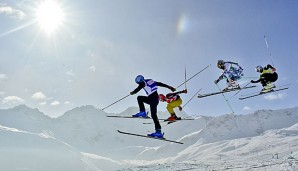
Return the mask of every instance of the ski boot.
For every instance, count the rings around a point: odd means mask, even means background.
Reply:
[[[132,115],[132,117],[139,117],[148,118],[147,113],[144,111],[142,111],[136,114]]]
[[[277,87],[273,84],[274,83],[268,82],[263,88],[261,91],[261,93],[265,93],[273,90],[273,88]]]
[[[266,93],[274,90],[271,88],[266,88],[264,87],[261,91],[260,93]]]
[[[268,87],[266,88],[271,88],[272,89],[276,87],[273,83],[269,82],[268,82],[266,86]]]
[[[149,134],[147,134],[147,136],[156,138],[163,139],[163,132],[162,134],[161,130],[156,130],[156,132]]]
[[[236,89],[240,89],[241,87],[240,88],[239,84],[235,83],[237,82],[232,80],[226,83],[229,85],[224,89],[222,90],[224,91]]]
[[[177,120],[181,120],[181,118],[176,116],[175,114],[173,115],[172,115],[167,119],[165,121],[173,122]]]

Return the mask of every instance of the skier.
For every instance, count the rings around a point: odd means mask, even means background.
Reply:
[[[136,117],[147,117],[147,114],[145,110],[144,103],[149,104],[150,108],[151,116],[154,122],[156,132],[147,135],[151,137],[163,138],[163,135],[161,131],[161,126],[158,119],[157,114],[157,108],[159,101],[159,97],[157,92],[158,86],[165,87],[169,89],[174,92],[176,89],[170,86],[160,82],[157,82],[151,79],[144,79],[143,75],[138,75],[135,79],[135,81],[138,85],[138,87],[129,94],[133,95],[137,93],[143,88],[148,96],[138,96],[137,99],[140,111],[140,112],[134,115],[131,116]]]
[[[262,88],[261,92],[268,92],[272,90],[276,86],[272,83],[274,82],[278,79],[278,75],[275,71],[277,70],[269,64],[267,66],[263,68],[262,66],[257,66],[255,70],[260,73],[260,77],[257,81],[251,80],[251,83],[256,83],[261,82],[263,89]]]
[[[174,113],[174,108],[178,107],[180,111],[182,111],[182,107],[180,105],[182,104],[182,100],[179,94],[183,93],[187,93],[187,89],[181,91],[173,93],[168,93],[166,96],[162,94],[159,94],[159,100],[163,102],[167,102],[167,109],[171,116],[167,119],[164,121],[168,121],[173,122],[177,120],[181,120],[181,118],[176,116],[175,111]]]
[[[227,84],[228,86],[224,89],[222,90],[225,91],[231,89],[240,89],[240,85],[235,82],[240,79],[243,75],[243,70],[241,66],[237,63],[222,60],[218,60],[217,65],[218,68],[223,70],[222,75],[216,80],[213,82],[216,84],[221,80],[225,78],[227,79]]]

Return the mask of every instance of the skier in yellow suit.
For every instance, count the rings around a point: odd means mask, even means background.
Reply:
[[[174,108],[178,107],[180,111],[182,110],[181,103],[182,105],[182,100],[179,94],[183,93],[187,93],[187,89],[181,91],[173,93],[168,93],[166,96],[162,94],[159,94],[159,100],[163,102],[167,102],[167,109],[171,116],[167,119],[164,121],[168,121],[173,122],[177,120],[181,120],[181,118],[176,116],[175,111],[174,113]]]
[[[260,73],[260,77],[259,79],[255,81],[256,80],[251,80],[251,83],[256,83],[261,82],[263,89],[262,88],[261,93],[272,91],[272,89],[276,87],[273,83],[273,82],[277,81],[278,77],[278,74],[276,72],[276,68],[275,68],[269,64],[267,66],[263,67],[259,65],[260,66],[257,66],[255,70]]]

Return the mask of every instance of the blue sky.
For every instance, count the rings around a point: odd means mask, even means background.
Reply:
[[[63,19],[53,32],[49,33],[42,27],[36,11],[44,1],[14,0],[0,2],[0,19],[1,23],[0,32],[0,108],[8,108],[20,104],[25,104],[31,107],[36,108],[50,116],[56,117],[68,110],[83,105],[93,105],[99,108],[103,108],[126,95],[138,86],[134,82],[135,76],[139,74],[176,87],[184,81],[184,70],[186,66],[188,78],[211,63],[210,67],[187,83],[188,94],[181,96],[185,103],[202,87],[201,93],[207,93],[217,91],[217,87],[213,82],[217,79],[221,72],[216,66],[217,59],[222,59],[237,62],[244,68],[245,76],[240,82],[242,86],[253,78],[257,79],[258,75],[253,68],[258,65],[274,64],[279,75],[276,85],[290,84],[290,90],[241,101],[237,100],[240,95],[259,91],[261,87],[249,90],[244,90],[228,101],[236,114],[247,114],[259,109],[276,109],[297,106],[297,89],[298,79],[297,75],[298,51],[298,2],[293,0],[274,1],[270,0],[228,0],[224,1],[218,0],[203,1],[199,0],[165,0],[161,1],[117,0],[58,0],[58,5],[63,13]],[[222,95],[201,99],[195,98],[183,109],[190,115],[200,114],[214,116],[232,113]],[[105,110],[109,112],[118,113],[132,106],[137,106],[136,95],[129,97]],[[160,103],[158,110],[165,111],[166,103]],[[167,89],[160,88],[159,93],[169,93]],[[218,84],[222,89],[226,86],[223,80]],[[234,93],[230,93],[225,95],[229,99]],[[265,44],[265,34],[269,49]],[[142,91],[137,95],[145,95]],[[43,19],[47,23],[50,19]]]

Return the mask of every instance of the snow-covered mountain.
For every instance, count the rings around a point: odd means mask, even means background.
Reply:
[[[238,170],[250,168],[255,165],[266,168],[268,166],[277,168],[298,169],[298,119],[298,107],[278,110],[260,110],[248,115],[223,115],[218,117],[196,116],[194,120],[179,121],[173,124],[161,123],[166,138],[183,142],[182,145],[151,139],[119,134],[117,130],[146,134],[155,130],[151,119],[124,119],[110,117],[106,115],[118,115],[129,116],[139,110],[132,107],[121,113],[115,114],[107,113],[92,106],[85,106],[74,108],[58,118],[51,118],[36,110],[23,105],[14,108],[0,110],[0,134],[1,138],[0,145],[1,150],[0,165],[0,170],[17,170],[21,169],[32,170],[105,170],[130,169],[134,170],[154,168],[156,170],[168,168],[172,170],[188,168],[190,167],[197,170],[203,170],[212,165],[212,169],[217,170],[228,167],[237,168]],[[168,118],[167,112],[158,112],[159,118]],[[183,112],[177,112],[178,116],[185,118],[189,116]],[[255,161],[268,162],[266,167]],[[282,157],[291,158],[290,163]]]

